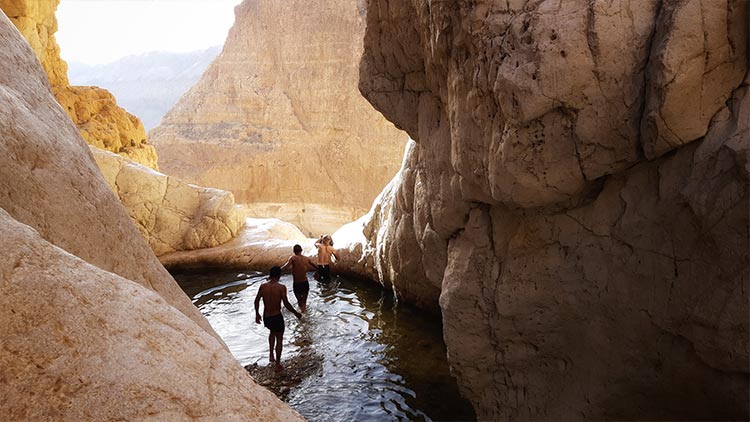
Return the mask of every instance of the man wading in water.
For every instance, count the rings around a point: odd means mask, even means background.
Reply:
[[[282,273],[290,267],[293,275],[293,291],[300,307],[302,313],[306,313],[306,304],[309,291],[309,283],[307,277],[308,268],[315,272],[318,268],[309,258],[301,254],[303,248],[299,245],[294,245],[293,250],[294,254],[288,260],[281,268]]]
[[[331,256],[335,256],[338,260],[339,256],[338,253],[333,247],[333,242],[331,237],[327,235],[323,235],[315,245],[318,250],[318,271],[316,274],[316,279],[325,282],[330,281],[330,272]]]
[[[285,286],[279,283],[279,279],[281,275],[281,268],[275,265],[270,272],[269,281],[261,285],[255,300],[256,323],[260,324],[261,318],[259,311],[260,300],[263,300],[264,307],[263,320],[265,327],[270,330],[268,339],[270,348],[269,355],[269,360],[276,363],[275,370],[279,371],[283,369],[280,363],[280,358],[283,346],[284,320],[281,310],[281,302],[283,301],[285,307],[294,314],[299,320],[303,316],[294,309],[287,299],[287,291]],[[274,359],[274,344],[276,353]]]

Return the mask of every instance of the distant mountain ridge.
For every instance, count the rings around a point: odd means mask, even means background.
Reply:
[[[152,52],[124,57],[112,63],[100,65],[90,65],[70,61],[68,75],[72,85],[91,85],[107,89],[114,95],[119,105],[141,119],[147,131],[159,124],[161,119],[183,94],[199,80],[204,71],[221,50],[221,45],[206,49],[185,53],[161,52]]]

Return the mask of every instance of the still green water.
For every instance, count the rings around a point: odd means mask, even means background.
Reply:
[[[374,284],[341,278],[325,285],[319,284],[310,277],[310,291],[307,313],[301,322],[285,311],[286,328],[282,363],[311,359],[316,360],[287,391],[283,398],[310,421],[355,421],[422,420],[426,421],[475,420],[475,414],[470,404],[460,396],[456,382],[449,373],[439,317],[396,302],[392,293]],[[267,277],[257,273],[242,273],[223,270],[202,270],[172,273],[177,281],[243,365],[268,366],[267,330],[261,325],[255,324],[253,303],[259,286]],[[291,276],[285,274],[280,281],[288,287],[290,303],[297,306],[291,287]],[[296,370],[288,365],[284,372]]]

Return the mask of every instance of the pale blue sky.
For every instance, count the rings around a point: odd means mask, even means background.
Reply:
[[[187,52],[223,44],[234,19],[233,8],[242,0],[61,0],[57,13],[58,24],[57,41],[61,48],[61,55],[64,60],[93,64],[109,63],[123,56],[153,51]]]

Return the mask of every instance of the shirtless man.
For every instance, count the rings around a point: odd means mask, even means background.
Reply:
[[[331,257],[333,254],[338,260],[339,256],[338,253],[333,247],[333,242],[330,236],[324,234],[315,245],[318,250],[318,274],[321,281],[330,281],[330,271]]]
[[[309,291],[309,283],[307,277],[307,270],[317,271],[317,267],[309,258],[301,254],[303,248],[299,245],[294,245],[293,250],[294,254],[288,260],[281,268],[282,273],[290,267],[293,275],[293,291],[300,307],[302,313],[306,313],[306,304]]]
[[[282,350],[284,328],[284,320],[281,311],[281,302],[283,301],[285,307],[295,315],[299,320],[303,316],[294,309],[287,299],[287,291],[285,286],[279,283],[279,279],[281,275],[281,271],[280,267],[276,266],[271,268],[269,280],[261,285],[255,300],[256,323],[260,324],[262,318],[266,328],[270,331],[268,339],[270,348],[269,355],[270,362],[275,362],[275,370],[279,371],[283,369],[280,363],[280,358]],[[263,300],[264,308],[263,319],[259,313],[259,306],[261,298]],[[274,347],[276,352],[274,357]]]

